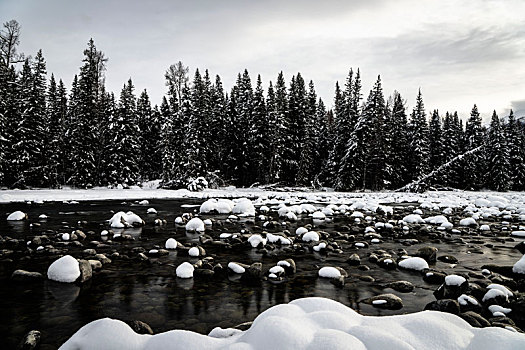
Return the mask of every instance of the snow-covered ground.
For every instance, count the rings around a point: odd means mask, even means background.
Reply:
[[[347,349],[360,350],[443,349],[488,350],[499,349],[516,350],[525,348],[525,335],[501,328],[474,328],[457,316],[442,312],[426,311],[405,315],[376,317],[372,316],[363,316],[340,303],[328,299],[315,297],[300,299],[272,307],[258,316],[251,327],[246,331],[216,328],[207,336],[185,330],[174,330],[154,335],[138,335],[124,322],[107,318],[94,321],[83,327],[68,340],[60,349],[65,350],[102,349],[122,349],[135,350],[158,349],[280,349]]]
[[[379,192],[351,193],[326,191],[269,191],[257,188],[241,188],[229,187],[218,189],[208,189],[198,192],[192,192],[185,189],[175,190],[169,190],[154,188],[109,189],[100,187],[91,189],[45,189],[23,190],[0,190],[0,203],[23,202],[74,201],[111,200],[168,199],[193,198],[201,199],[218,198],[238,198],[242,197],[261,198],[274,197],[285,201],[297,198],[302,198],[312,201],[330,202],[334,204],[355,204],[354,209],[361,209],[371,204],[411,202],[420,202],[424,208],[455,208],[469,205],[488,208],[493,207],[502,209],[509,206],[519,208],[525,205],[525,192],[508,192],[504,193],[492,192],[444,191],[427,192],[422,194],[387,192]]]

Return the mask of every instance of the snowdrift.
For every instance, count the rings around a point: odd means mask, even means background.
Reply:
[[[328,299],[315,297],[300,299],[272,307],[258,316],[248,331],[214,329],[210,334],[221,338],[207,336],[184,330],[175,330],[151,336],[137,334],[124,322],[107,318],[94,321],[81,328],[60,349],[64,350],[105,349],[151,350],[156,349],[292,349],[352,349],[357,350],[372,349],[376,350],[441,349],[487,350],[500,349],[523,349],[525,345],[525,335],[501,328],[474,328],[455,315],[433,311],[425,311],[406,315],[375,317],[361,315],[340,303]]]

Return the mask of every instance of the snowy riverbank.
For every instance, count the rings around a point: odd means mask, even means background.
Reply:
[[[501,328],[474,328],[457,316],[442,312],[426,311],[405,315],[377,317],[361,315],[340,303],[324,298],[303,298],[284,304],[275,306],[259,315],[249,329],[243,332],[236,329],[213,329],[209,336],[182,330],[175,330],[155,335],[139,335],[123,322],[106,318],[91,322],[72,336],[60,349],[65,350],[102,349],[122,349],[135,350],[158,349],[272,349],[346,349],[363,350],[440,349],[490,350],[495,349],[523,349],[525,345],[525,335]]]

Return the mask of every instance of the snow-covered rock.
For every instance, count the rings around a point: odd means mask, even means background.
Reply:
[[[188,250],[188,255],[192,257],[198,257],[200,255],[200,251],[198,247],[193,247]]]
[[[452,274],[445,277],[445,284],[448,286],[461,286],[466,280],[464,277],[457,275]]]
[[[404,217],[403,217],[402,221],[406,222],[404,223],[415,224],[421,224],[426,222],[421,218],[422,217],[418,214],[411,214]]]
[[[469,217],[467,218],[461,219],[459,223],[460,226],[475,226],[477,224],[475,219],[473,217]]]
[[[523,255],[520,260],[519,260],[513,265],[513,269],[511,270],[515,273],[520,274],[525,274],[525,255]]]
[[[69,255],[66,255],[54,261],[49,267],[47,273],[48,278],[55,281],[59,282],[70,283],[75,282],[80,276],[80,269],[78,260],[73,257]]]
[[[309,231],[302,236],[302,241],[306,242],[319,241],[320,238],[318,233],[314,231]]]
[[[262,237],[261,235],[257,234],[252,234],[248,239],[248,241],[253,248],[257,247],[260,244],[265,245],[267,240]]]
[[[7,220],[10,221],[21,221],[27,219],[27,214],[21,211],[16,211],[8,215]]]
[[[338,302],[323,298],[302,298],[289,303],[274,306],[259,315],[248,330],[243,332],[228,332],[229,336],[217,330],[213,333],[222,335],[217,338],[183,330],[175,330],[154,335],[141,335],[136,333],[124,322],[107,318],[96,320],[84,326],[62,345],[61,350],[114,349],[146,350],[176,348],[181,349],[241,349],[252,350],[275,349],[308,349],[403,350],[409,349],[464,350],[522,349],[525,342],[525,335],[497,327],[481,328],[474,328],[458,316],[448,313],[433,311],[424,311],[410,314],[391,316],[364,316]]]
[[[419,257],[410,257],[408,258],[403,260],[398,263],[398,266],[405,269],[420,271],[430,268],[428,264],[423,258]]]
[[[177,241],[173,238],[168,238],[165,243],[165,248],[168,249],[176,249],[177,247]]]
[[[230,262],[229,264],[228,262],[228,268],[235,273],[239,274],[243,274],[245,272],[245,268],[234,262]]]
[[[147,210],[147,214],[157,214],[157,210],[154,208],[148,208]]]
[[[140,217],[134,213],[130,211],[126,213],[121,211],[114,214],[109,221],[110,226],[113,228],[127,228],[144,225],[144,221]]]
[[[250,216],[255,216],[255,208],[251,200],[250,200],[246,198],[242,198],[237,201],[232,209],[232,213],[237,215],[241,217]]]
[[[318,272],[319,277],[328,278],[338,278],[342,275],[341,274],[340,270],[334,267],[322,267]]]
[[[188,262],[183,262],[183,263],[179,265],[176,269],[176,273],[177,277],[185,279],[194,277],[193,276],[194,268],[194,266]]]
[[[195,217],[197,218],[192,218],[186,225],[185,227],[187,231],[192,232],[204,232],[205,230],[205,225],[203,221],[199,218]]]

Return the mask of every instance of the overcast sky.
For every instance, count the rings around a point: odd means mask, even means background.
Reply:
[[[442,112],[456,110],[463,116],[467,116],[475,102],[486,118],[494,108],[502,116],[512,107],[520,116],[525,114],[525,1],[455,0],[398,0],[336,1],[230,0],[142,1],[0,0],[0,11],[2,23],[15,18],[22,27],[20,51],[33,56],[40,47],[47,61],[48,72],[63,80],[68,87],[79,68],[87,41],[92,37],[96,45],[109,59],[106,76],[107,88],[118,94],[125,81],[131,76],[138,92],[146,87],[154,103],[158,103],[165,92],[164,73],[169,65],[180,60],[189,66],[193,75],[195,68],[208,69],[212,75],[219,74],[229,91],[238,73],[247,67],[254,82],[259,72],[264,82],[275,81],[278,71],[283,70],[288,82],[293,74],[300,72],[306,80],[314,80],[317,90],[328,106],[332,106],[335,81],[343,82],[350,67],[361,69],[365,98],[377,75],[381,75],[386,97],[395,89],[413,106],[417,90],[421,87],[427,111],[437,108]]]

